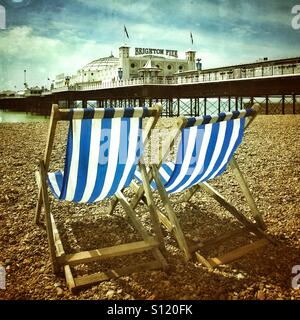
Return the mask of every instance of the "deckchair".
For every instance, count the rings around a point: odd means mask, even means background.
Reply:
[[[143,149],[148,140],[151,130],[155,125],[161,112],[161,107],[157,106],[152,108],[98,109],[89,108],[81,109],[59,109],[57,105],[53,105],[47,143],[44,158],[39,164],[39,193],[34,222],[40,224],[41,209],[44,208],[46,227],[53,272],[57,273],[63,269],[68,287],[72,290],[91,284],[138,271],[168,267],[162,252],[164,250],[159,220],[155,210],[143,159]],[[118,198],[128,216],[143,240],[87,251],[70,254],[65,252],[53,215],[50,210],[50,200],[47,187],[50,189],[56,201],[64,201],[66,208],[70,202],[81,203],[93,203],[110,197],[114,195]],[[154,258],[149,262],[127,266],[122,268],[74,278],[71,267],[80,264],[85,264],[100,260],[143,252],[151,252]],[[123,193],[123,189],[131,184],[137,165],[143,176],[142,180],[155,236],[150,235],[139,220]],[[59,121],[65,121],[69,122],[64,170],[59,170],[55,172],[48,172],[57,123]],[[147,117],[148,120],[142,135],[142,119]]]
[[[161,198],[166,214],[159,211],[160,220],[168,230],[173,231],[180,247],[183,251],[188,261],[194,252],[199,261],[210,268],[230,262],[255,249],[264,246],[270,239],[264,231],[265,225],[238,165],[234,157],[234,153],[242,141],[244,130],[253,120],[257,114],[259,106],[255,105],[247,110],[234,111],[230,113],[222,113],[216,116],[206,116],[195,118],[180,117],[176,125],[177,131],[171,131],[173,135],[170,139],[169,147],[156,165],[152,164],[148,174],[152,189],[157,190]],[[241,222],[244,228],[234,233],[238,234],[248,232],[257,236],[259,240],[238,248],[219,257],[206,259],[199,251],[223,241],[231,236],[226,235],[189,246],[179,221],[172,206],[169,195],[185,191],[185,201],[189,201],[198,189],[203,189]],[[221,175],[226,169],[229,163],[252,212],[255,222],[253,222],[238,210],[207,182]],[[163,162],[178,135],[180,141],[175,162]],[[144,193],[143,187],[133,184],[136,194],[132,202],[133,209],[143,197]],[[138,169],[135,173],[136,179],[141,183],[141,174]]]

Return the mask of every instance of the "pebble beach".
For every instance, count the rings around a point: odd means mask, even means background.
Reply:
[[[126,300],[142,299],[199,300],[207,299],[228,300],[300,300],[300,290],[292,288],[292,268],[300,263],[300,142],[299,131],[300,115],[259,115],[246,132],[244,140],[236,153],[236,158],[253,194],[258,207],[262,213],[267,227],[267,233],[276,241],[278,245],[269,244],[227,265],[211,270],[194,260],[186,262],[173,236],[163,228],[166,251],[166,258],[170,267],[168,271],[145,271],[101,283],[80,291],[75,295],[68,291],[63,275],[57,277],[52,273],[45,228],[37,227],[33,222],[35,207],[37,199],[37,186],[35,180],[35,172],[38,168],[38,160],[43,157],[48,129],[48,121],[27,123],[0,123],[0,265],[4,267],[6,272],[6,290],[0,289],[0,299],[8,300],[29,299],[36,300],[63,299],[93,299]],[[107,214],[109,199],[105,201],[87,206],[53,202],[52,209],[65,246],[65,251],[69,253],[122,243],[139,239],[119,204],[113,216]],[[205,193],[199,192],[188,202],[179,202],[174,205],[185,234],[189,241],[201,241],[236,229],[240,224]],[[250,211],[229,167],[224,174],[211,182],[227,199],[248,215]],[[53,168],[59,168],[63,162],[66,128],[62,125],[58,125],[57,137],[53,153]],[[142,205],[137,208],[141,222],[150,230],[149,216],[146,207]],[[226,243],[204,254],[213,255],[220,254],[228,249]],[[160,119],[159,126],[170,127],[175,119]],[[121,257],[112,264],[130,264],[126,257]],[[80,276],[90,270],[80,266],[76,271]],[[239,245],[245,240],[239,237],[228,245]],[[162,206],[156,192],[154,196],[157,206]],[[130,198],[131,194],[129,190],[126,195]]]

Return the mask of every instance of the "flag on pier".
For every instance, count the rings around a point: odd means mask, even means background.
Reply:
[[[193,44],[193,36],[191,32],[190,31],[190,35],[192,46]]]
[[[127,38],[129,39],[128,31],[127,30],[125,24],[124,27],[124,31]]]

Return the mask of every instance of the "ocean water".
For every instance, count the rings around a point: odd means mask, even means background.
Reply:
[[[19,112],[1,111],[0,109],[0,123],[19,123],[40,121],[44,121],[48,120],[48,117],[36,115],[34,115],[27,113],[23,112]]]

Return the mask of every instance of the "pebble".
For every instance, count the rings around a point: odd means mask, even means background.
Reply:
[[[24,265],[28,265],[31,264],[31,260],[29,259],[25,259],[23,262]]]
[[[61,282],[56,282],[55,284],[54,282],[54,287],[57,287],[55,288],[60,287],[62,286]]]
[[[115,294],[115,291],[113,290],[108,290],[106,294],[106,296],[108,299],[112,299]]]
[[[75,299],[173,299],[194,298],[198,300],[207,299],[283,299],[300,300],[300,290],[288,290],[286,286],[291,284],[291,266],[299,263],[299,220],[300,216],[298,200],[300,196],[299,180],[300,148],[298,136],[300,115],[294,116],[259,116],[247,130],[244,141],[238,149],[237,159],[260,209],[264,213],[268,234],[280,241],[277,247],[269,245],[257,253],[252,253],[233,263],[210,271],[191,260],[187,264],[173,235],[164,230],[165,240],[170,271],[140,272],[113,281],[108,285],[100,284],[92,288],[83,289],[75,296],[64,288],[64,282],[52,274],[45,229],[35,226],[32,222],[37,195],[33,172],[37,169],[36,160],[42,156],[45,145],[47,130],[47,123],[7,124],[0,125],[1,146],[0,151],[1,164],[0,169],[1,184],[0,189],[0,204],[3,214],[0,218],[0,236],[7,245],[1,248],[2,265],[7,269],[7,289],[0,293],[2,298],[10,300],[28,297],[35,299],[55,299],[66,296]],[[62,240],[66,242],[66,251],[74,252],[112,244],[119,239],[123,241],[140,239],[130,226],[127,235],[126,225],[121,218],[125,214],[118,205],[115,216],[101,215],[108,207],[108,202],[100,202],[85,209],[76,205],[67,210],[65,204],[53,203],[53,213],[57,221],[57,227],[67,231],[62,234]],[[202,241],[228,232],[236,225],[236,221],[220,211],[218,205],[203,193],[197,193],[188,205],[177,204],[176,209],[184,230],[194,241],[198,235]],[[237,195],[241,192],[229,170],[211,183],[226,197],[242,210],[251,211]],[[138,215],[150,231],[149,213],[144,206],[137,206]],[[64,148],[60,143],[52,154],[56,160],[55,167],[59,167],[63,158]],[[84,266],[78,266],[75,271],[82,275],[90,271]],[[124,256],[116,259],[125,265],[129,260]],[[58,132],[58,142],[64,139],[61,128]],[[11,165],[15,162],[24,164],[16,169]],[[212,257],[214,252],[207,252],[207,256]],[[157,192],[153,197],[158,201]],[[217,293],[218,287],[223,289]],[[114,289],[112,283],[117,283]]]
[[[260,290],[259,290],[256,295],[258,300],[265,300],[266,296],[264,292]]]
[[[11,264],[11,260],[10,259],[6,259],[4,263],[6,265],[10,265]]]
[[[40,268],[39,273],[41,274],[45,272],[45,267],[44,266]]]
[[[56,292],[58,296],[64,295],[63,294],[64,292],[62,288],[58,287],[56,287]]]
[[[245,277],[242,273],[238,273],[237,275],[237,279],[240,280],[244,279]]]

